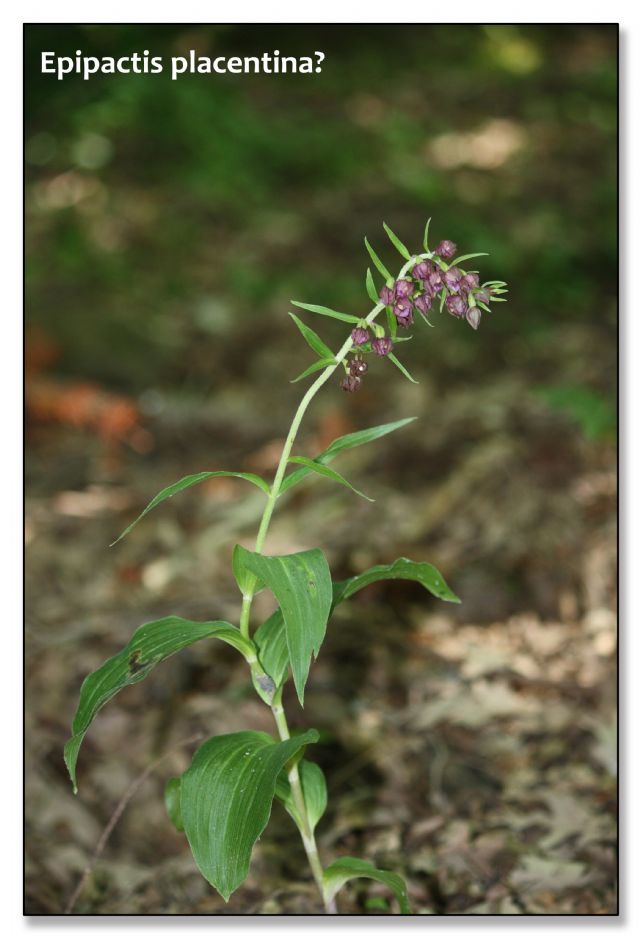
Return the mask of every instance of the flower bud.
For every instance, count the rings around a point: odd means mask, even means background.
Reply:
[[[477,307],[472,307],[467,310],[466,315],[467,322],[471,325],[474,330],[477,330],[481,320],[482,315],[480,309]]]
[[[462,277],[461,284],[463,288],[469,290],[477,288],[479,285],[479,276],[475,273],[468,273]]]
[[[356,356],[351,359],[349,366],[350,370],[350,375],[360,377],[367,373],[368,369],[368,363],[358,356]]]
[[[463,317],[467,311],[467,306],[463,298],[457,294],[453,296],[448,296],[445,301],[449,313],[456,317]]]
[[[407,299],[398,299],[393,308],[394,314],[399,325],[403,327],[409,327],[413,322],[413,304]]]
[[[351,337],[353,344],[357,346],[365,344],[369,339],[369,334],[367,329],[363,327],[358,327],[352,330]]]
[[[395,295],[393,289],[388,287],[385,285],[381,290],[379,295],[382,303],[386,306],[390,306],[394,303]]]
[[[372,350],[379,356],[386,356],[391,352],[393,345],[392,340],[387,336],[373,339],[372,343]]]
[[[484,288],[474,293],[475,297],[478,302],[482,302],[486,304],[490,302],[491,297],[491,293],[489,289]]]
[[[410,297],[413,294],[415,286],[411,280],[403,279],[398,279],[394,285],[394,292],[396,299],[402,299]]]
[[[346,375],[340,383],[340,387],[346,392],[352,393],[358,391],[361,387],[362,381],[360,377],[352,375]]]
[[[444,259],[449,259],[456,255],[457,249],[457,245],[453,242],[449,240],[442,240],[435,250],[434,253]]]

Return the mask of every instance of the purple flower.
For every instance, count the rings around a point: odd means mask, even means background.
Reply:
[[[401,298],[397,300],[393,308],[398,324],[403,327],[409,327],[413,322],[413,306],[410,300]]]
[[[453,296],[448,296],[445,301],[449,313],[456,317],[463,317],[468,309],[465,301],[460,295],[455,295]]]
[[[453,258],[457,251],[457,245],[453,242],[449,240],[442,240],[434,252],[437,255],[445,259]]]
[[[427,283],[432,292],[435,293],[441,288],[443,284],[442,273],[438,268],[428,275]]]
[[[351,360],[349,365],[350,369],[350,376],[362,377],[368,370],[368,364],[360,356],[354,356]]]
[[[385,286],[380,290],[380,299],[382,303],[386,306],[390,306],[394,303],[395,295],[393,289]]]
[[[344,377],[340,383],[340,387],[345,391],[351,393],[358,391],[362,383],[361,377],[350,375]]]
[[[435,268],[433,262],[424,260],[415,265],[412,271],[412,276],[418,280],[425,280],[428,278],[429,274],[433,272]]]
[[[451,293],[459,293],[461,289],[462,275],[460,270],[453,266],[443,274],[444,284]]]
[[[483,288],[474,294],[477,301],[481,302],[486,303],[490,302],[491,295],[491,291],[487,288]]]
[[[431,308],[432,304],[432,298],[428,293],[423,293],[415,298],[413,301],[414,305],[423,316],[427,314]]]
[[[389,337],[383,336],[383,337],[372,339],[372,350],[379,356],[386,356],[391,352],[393,345],[392,341]]]
[[[481,310],[477,307],[472,307],[467,310],[466,315],[467,322],[471,325],[474,330],[477,330],[481,320]]]
[[[358,327],[352,330],[351,337],[353,344],[357,346],[365,344],[369,339],[369,334],[367,329],[362,327]]]
[[[479,285],[479,276],[475,273],[468,273],[462,277],[461,285],[462,285],[464,289],[469,290],[477,288]]]
[[[404,299],[410,297],[414,291],[414,283],[410,280],[404,279],[400,279],[395,282],[394,287],[395,299]]]

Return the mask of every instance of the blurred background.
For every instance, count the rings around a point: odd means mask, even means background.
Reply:
[[[617,258],[616,230],[617,28],[613,26],[26,26],[26,98],[27,710],[27,913],[56,914],[64,908],[119,799],[153,762],[169,751],[132,800],[73,908],[74,913],[300,913],[319,910],[296,831],[277,804],[247,878],[228,906],[198,875],[186,844],[163,815],[163,781],[188,767],[194,736],[253,728],[271,731],[270,714],[249,688],[239,655],[217,643],[195,645],[107,705],[88,734],[79,761],[80,795],[74,799],[61,756],[83,677],[125,644],[138,624],[172,613],[195,619],[238,618],[239,595],[229,567],[233,544],[253,545],[263,496],[232,478],[196,487],[161,506],[112,551],[107,546],[158,490],[185,474],[218,468],[272,473],[303,386],[288,383],[314,358],[287,315],[291,298],[367,313],[365,234],[393,271],[402,265],[381,230],[383,220],[416,252],[429,215],[433,242],[449,237],[465,252],[486,251],[480,278],[509,280],[509,302],[484,315],[479,332],[445,314],[430,329],[419,322],[397,354],[420,382],[411,385],[387,361],[374,361],[359,395],[345,395],[331,381],[309,411],[296,452],[312,456],[339,434],[407,416],[419,417],[410,428],[339,458],[335,467],[377,501],[374,506],[320,479],[301,486],[274,518],[266,550],[276,554],[322,545],[337,579],[403,555],[436,563],[462,600],[460,607],[440,604],[412,583],[374,585],[338,610],[308,684],[305,711],[287,696],[293,729],[315,725],[323,735],[312,755],[328,774],[329,809],[317,832],[324,856],[358,855],[405,874],[415,910],[427,914],[609,914],[615,912],[615,698]],[[40,52],[120,56],[149,49],[152,55],[252,55],[276,48],[284,55],[326,52],[321,75],[94,76],[89,81],[40,75]],[[388,913],[395,909],[385,890],[363,880],[340,893],[343,913]],[[300,313],[335,348],[345,339],[342,323]],[[256,624],[272,609],[268,595],[254,604]]]

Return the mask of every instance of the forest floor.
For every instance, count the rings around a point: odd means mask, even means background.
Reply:
[[[545,415],[507,376],[479,401],[475,390],[457,390],[429,426],[429,441],[416,426],[346,457],[339,469],[377,500],[375,507],[323,482],[308,483],[277,514],[267,548],[274,554],[321,544],[338,578],[403,554],[436,563],[464,602],[459,606],[440,604],[412,583],[374,585],[337,611],[309,681],[304,713],[289,692],[286,697],[293,730],[315,725],[322,735],[312,754],[328,776],[329,808],[317,831],[322,856],[357,855],[405,875],[413,908],[418,914],[612,914],[616,912],[616,582],[615,453],[610,445],[588,444],[559,417]],[[238,596],[228,563],[234,542],[252,545],[262,497],[234,479],[203,485],[158,508],[125,542],[109,552],[107,545],[154,493],[183,474],[211,466],[209,440],[215,440],[216,466],[271,472],[281,439],[269,416],[235,396],[242,422],[190,406],[188,419],[170,407],[145,422],[154,447],[146,457],[128,449],[110,450],[88,433],[61,426],[35,426],[28,441],[26,706],[27,914],[61,914],[121,797],[147,768],[166,754],[131,799],[73,908],[73,914],[300,914],[321,912],[295,828],[279,805],[255,851],[248,878],[227,904],[199,876],[184,838],[168,823],[163,806],[163,782],[188,766],[195,734],[209,735],[249,728],[271,731],[270,714],[249,687],[240,658],[229,648],[204,642],[166,662],[146,681],[125,691],[104,708],[87,735],[79,761],[79,795],[73,796],[61,756],[83,677],[126,643],[135,626],[166,614],[237,620]],[[364,881],[345,886],[338,899],[343,914],[385,914],[398,910],[383,887]],[[340,433],[381,421],[326,408],[304,445],[310,452]],[[256,600],[256,622],[271,609],[267,594]]]

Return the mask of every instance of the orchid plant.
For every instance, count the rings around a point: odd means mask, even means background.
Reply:
[[[162,490],[113,543],[125,537],[147,513],[171,496],[214,476],[235,476],[253,484],[265,495],[265,505],[253,551],[236,544],[233,554],[233,572],[242,597],[238,625],[221,620],[198,622],[172,616],[141,625],[124,648],[84,680],[64,758],[76,793],[76,764],[83,738],[99,709],[123,688],[143,680],[165,659],[197,641],[215,637],[236,649],[246,662],[255,692],[271,711],[277,736],[250,730],[211,737],[198,748],[187,771],[166,783],[165,802],[169,819],[186,837],[199,871],[227,902],[247,876],[253,848],[268,823],[274,798],[280,800],[299,830],[309,865],[327,914],[336,912],[336,895],[348,880],[364,877],[378,881],[392,890],[401,913],[410,913],[406,886],[398,872],[381,870],[362,858],[341,856],[324,866],[317,848],[315,830],[327,805],[327,788],[322,770],[306,753],[319,737],[315,729],[291,736],[283,702],[284,685],[291,678],[301,706],[311,664],[320,651],[330,617],[337,606],[374,581],[393,579],[415,580],[434,596],[449,603],[459,601],[435,566],[401,557],[391,564],[375,566],[346,580],[333,582],[324,552],[317,548],[282,556],[263,552],[274,509],[284,494],[310,476],[319,475],[365,497],[330,464],[339,453],[378,439],[409,424],[413,417],[342,435],[314,458],[291,454],[304,416],[316,394],[338,370],[342,390],[351,393],[360,390],[371,360],[388,359],[410,382],[414,380],[393,352],[417,316],[432,326],[430,318],[437,307],[477,329],[491,303],[504,301],[505,282],[492,280],[481,283],[477,271],[463,269],[462,264],[484,254],[457,255],[456,244],[444,239],[431,251],[426,223],[423,252],[413,256],[386,224],[385,232],[406,263],[394,278],[366,239],[365,244],[374,267],[385,283],[378,291],[370,268],[366,275],[366,290],[374,306],[364,318],[301,301],[293,305],[314,314],[336,318],[350,327],[347,338],[336,353],[294,313],[289,314],[317,358],[294,381],[320,372],[303,395],[293,418],[272,483],[247,472],[205,471],[189,475]],[[279,605],[275,612],[252,631],[251,612],[255,594],[269,588]]]

